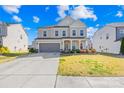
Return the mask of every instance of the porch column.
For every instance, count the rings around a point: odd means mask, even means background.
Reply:
[[[84,40],[83,45],[84,49],[87,49],[87,42],[85,41]]]
[[[64,50],[64,40],[61,42],[63,43],[62,48],[63,52]]]
[[[79,40],[78,47],[80,51],[80,49],[81,41],[79,39],[78,42]]]
[[[39,43],[37,41],[37,45],[38,53],[40,53]]]
[[[72,50],[72,40],[70,40],[70,50]]]

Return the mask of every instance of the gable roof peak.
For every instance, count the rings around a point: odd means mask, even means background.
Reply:
[[[75,20],[71,17],[69,16],[64,17],[61,21],[60,19],[60,22],[56,25],[59,26],[68,26],[72,24]]]

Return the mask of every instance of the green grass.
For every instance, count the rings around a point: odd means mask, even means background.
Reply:
[[[9,62],[9,61],[14,59],[20,56],[22,56],[28,54],[26,51],[26,53],[22,52],[24,53],[8,53],[4,54],[1,56],[0,57],[0,63]]]
[[[60,58],[60,62],[58,70],[58,74],[60,75],[67,76],[124,76],[124,58],[117,58],[103,55],[99,55],[95,54],[97,55],[79,55],[65,56],[61,56]]]
[[[25,52],[21,53],[17,52],[19,53],[7,53],[3,54],[4,56],[9,57],[21,56],[29,53]]]

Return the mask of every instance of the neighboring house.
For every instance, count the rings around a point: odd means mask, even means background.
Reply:
[[[28,39],[27,34],[23,28],[21,24],[9,24],[1,22],[0,23],[0,45],[2,45],[6,47],[8,47],[11,52],[24,52],[28,51]]]
[[[38,35],[38,36],[35,40],[34,42],[33,40],[33,46],[37,49],[38,49],[39,52],[59,52],[61,50],[63,51],[75,49],[84,49],[88,46],[86,44],[87,36],[86,25],[82,22],[79,20],[75,20],[70,17],[71,16],[67,16],[57,24],[53,26],[43,27],[39,28]]]
[[[95,48],[97,52],[103,52],[108,53],[119,54],[120,52],[121,40],[124,36],[124,22],[119,22],[121,23],[112,23],[105,26],[99,30],[94,34],[93,41],[93,48]]]

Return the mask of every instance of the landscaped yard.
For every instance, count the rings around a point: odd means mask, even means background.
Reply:
[[[8,62],[9,61],[16,58],[16,57],[21,56],[26,54],[28,53],[5,53],[7,54],[0,55],[0,63]]]
[[[96,55],[90,55],[86,54],[88,55],[79,55],[65,56],[61,56],[60,58],[60,62],[58,72],[59,75],[70,76],[124,76],[124,58],[120,58],[104,55],[94,54]]]

